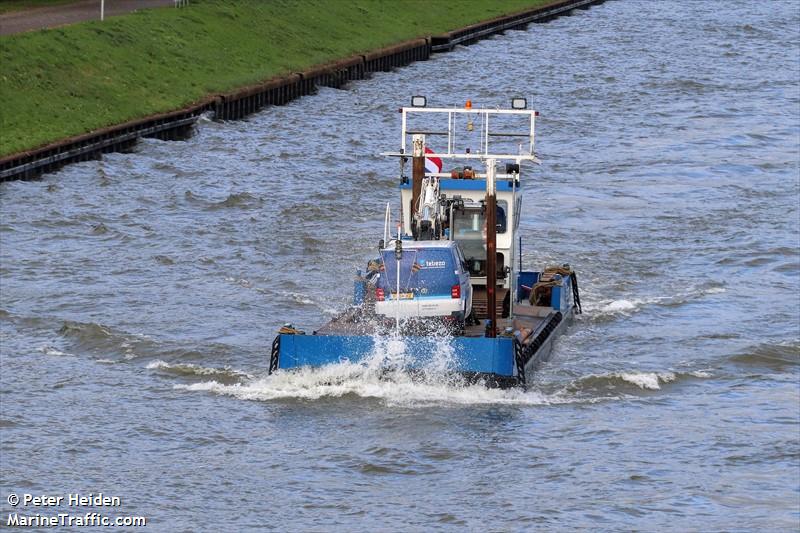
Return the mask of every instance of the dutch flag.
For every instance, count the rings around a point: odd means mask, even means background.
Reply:
[[[441,158],[435,157],[425,157],[425,169],[426,173],[441,173],[442,169],[442,162]],[[425,149],[425,154],[431,154],[436,153],[426,146]]]

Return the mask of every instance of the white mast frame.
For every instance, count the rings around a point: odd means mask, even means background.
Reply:
[[[408,119],[410,114],[430,114],[434,113],[447,114],[447,153],[428,153],[425,157],[437,157],[442,159],[463,160],[479,160],[494,159],[500,161],[514,161],[519,164],[523,161],[531,161],[539,165],[540,161],[535,154],[535,119],[538,114],[535,110],[519,109],[489,109],[402,107],[401,112],[401,147],[400,152],[385,152],[380,155],[399,157],[410,157],[407,148],[407,135],[426,132],[408,131]],[[468,153],[455,153],[456,117],[463,114],[480,119],[481,125],[481,137],[479,150]],[[499,133],[491,133],[489,127],[489,118],[494,115],[508,115],[527,116],[529,120],[529,131],[512,133],[503,132]],[[529,140],[527,153],[514,154],[496,153],[489,153],[489,141],[491,136],[506,136],[525,137]],[[436,132],[442,136],[445,132]]]

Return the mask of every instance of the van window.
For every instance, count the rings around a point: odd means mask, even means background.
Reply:
[[[456,265],[461,271],[462,265],[465,265],[466,261],[465,257],[464,257],[460,247],[455,247],[456,253],[456,259],[458,264]]]
[[[459,283],[455,270],[454,257],[451,249],[406,249],[403,253],[400,263],[400,292],[412,292],[420,296],[449,296],[452,286]],[[379,285],[387,291],[393,292],[397,291],[397,262],[393,251],[384,251],[382,254],[385,271],[380,277]]]

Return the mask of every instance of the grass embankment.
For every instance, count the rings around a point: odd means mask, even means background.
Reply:
[[[168,8],[152,9],[106,20],[87,22],[60,28],[0,37],[0,156],[30,149],[56,140],[155,113],[177,109],[215,93],[227,91],[293,71],[422,36],[441,33],[504,14],[549,3],[554,0],[405,0],[293,0],[255,1],[198,0],[183,9]]]

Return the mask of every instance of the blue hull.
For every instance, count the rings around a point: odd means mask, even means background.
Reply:
[[[422,336],[405,336],[400,339],[403,343],[404,367],[411,371],[424,369],[443,348],[442,343],[449,344],[448,370],[476,381],[483,380],[487,385],[505,387],[523,385],[540,363],[549,359],[554,340],[566,326],[572,316],[571,308],[563,315],[557,312],[546,322],[530,344],[523,346],[512,337],[485,338],[481,337],[454,337],[446,339]],[[350,363],[365,363],[375,356],[380,357],[387,351],[384,342],[392,339],[365,335],[303,335],[279,334],[273,343],[269,371],[320,367],[331,364]]]
[[[436,337],[407,335],[395,340],[402,342],[402,361],[395,363],[410,371],[423,370],[446,350],[448,371],[460,374],[475,381],[481,380],[489,386],[507,387],[526,384],[527,380],[542,362],[549,360],[555,339],[565,330],[579,306],[577,295],[577,280],[573,280],[574,276],[565,276],[560,284],[552,287],[547,316],[529,320],[531,333],[523,338],[501,336],[496,338],[473,336]],[[394,340],[390,337],[363,334],[364,330],[341,333],[341,329],[325,328],[324,334],[279,334],[273,342],[269,368],[270,374],[278,370],[322,367],[327,365],[345,363],[368,363],[371,359],[382,360],[388,355],[387,341]],[[533,286],[539,278],[539,272],[521,272],[517,286]],[[524,305],[515,308],[515,317],[520,318]],[[517,303],[527,298],[521,292],[517,297]],[[516,324],[517,320],[513,317],[506,322]]]
[[[329,364],[347,362],[356,363],[363,362],[376,352],[376,338],[372,336],[342,335],[293,335],[281,334],[280,339],[280,349],[278,363],[278,368],[289,369],[304,367],[317,367]],[[453,351],[453,371],[492,374],[511,377],[515,376],[514,356],[514,342],[512,338],[478,338],[454,337],[447,340]],[[410,368],[423,367],[431,361],[442,341],[431,337],[417,336],[402,337],[405,347],[404,352]]]

